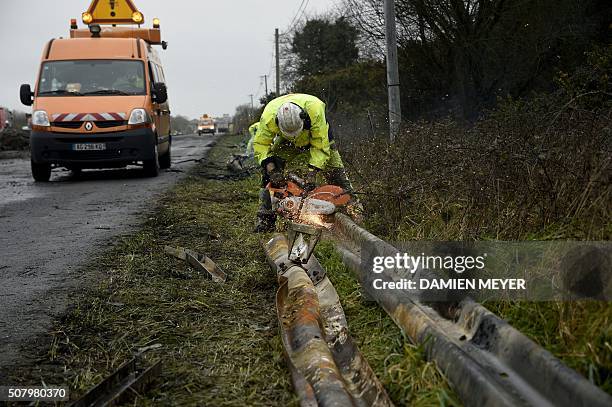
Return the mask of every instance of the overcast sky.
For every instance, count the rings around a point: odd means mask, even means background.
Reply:
[[[204,113],[219,115],[225,113],[233,114],[236,106],[250,101],[248,94],[264,95],[263,84],[259,76],[273,73],[274,28],[286,29],[302,4],[306,5],[306,14],[317,14],[333,8],[336,0],[246,0],[133,0],[146,17],[146,26],[151,26],[153,17],[161,18],[162,38],[170,43],[166,52],[159,49],[167,78],[172,112],[194,118]],[[2,0],[0,8],[0,106],[29,111],[19,101],[18,92],[20,83],[34,84],[44,44],[51,38],[69,35],[69,18],[77,18],[81,27],[80,14],[89,7],[90,0]],[[269,88],[274,87],[274,79],[269,79]]]

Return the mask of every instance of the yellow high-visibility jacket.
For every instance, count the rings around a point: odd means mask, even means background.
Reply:
[[[251,137],[254,137],[257,131],[259,124],[259,122],[255,122],[248,128],[249,134],[250,132]]]
[[[254,153],[253,145],[256,133],[257,133],[259,122],[256,122],[251,125],[248,130],[250,135],[250,136],[249,140],[247,144],[246,155],[250,156],[252,157]]]
[[[325,115],[325,103],[315,96],[304,94],[289,94],[276,98],[268,103],[263,111],[253,143],[256,160],[259,164],[271,155],[270,153],[274,138],[278,135],[298,148],[310,148],[310,165],[323,170],[330,157],[329,127]],[[311,122],[311,129],[302,131],[294,140],[286,139],[276,123],[277,110],[286,102],[294,103],[299,106],[309,115]]]

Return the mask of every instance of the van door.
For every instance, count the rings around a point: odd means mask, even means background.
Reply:
[[[158,144],[166,143],[169,139],[170,129],[170,112],[168,99],[165,102],[160,104],[153,102],[154,118],[158,136]],[[165,78],[162,69],[156,64],[152,62],[149,62],[150,76],[154,82],[158,82],[165,83]],[[165,145],[162,150],[166,149]]]

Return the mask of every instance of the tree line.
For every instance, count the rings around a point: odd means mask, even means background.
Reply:
[[[396,0],[398,46],[403,110],[407,118],[437,117],[451,115],[472,121],[485,110],[494,106],[500,98],[523,98],[535,92],[554,90],[558,73],[575,71],[586,62],[585,52],[608,45],[612,5],[607,0]],[[289,90],[319,94],[326,100],[331,110],[344,111],[374,109],[386,103],[386,81],[384,61],[384,20],[382,0],[343,0],[342,5],[330,15],[308,19],[295,28],[284,44],[284,74]]]

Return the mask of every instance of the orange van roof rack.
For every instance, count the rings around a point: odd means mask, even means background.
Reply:
[[[139,28],[145,22],[144,15],[137,9],[132,0],[92,0],[90,5],[86,12],[82,13],[82,21],[89,27],[86,29],[78,29],[75,18],[71,20],[70,38],[92,38],[90,37],[112,38],[141,39],[152,45],[162,45],[163,49],[166,49],[167,43],[161,40],[160,21],[157,17],[153,19],[153,28]],[[132,25],[132,27],[123,26],[119,27],[116,25],[128,25]],[[137,29],[134,25],[138,25]]]
[[[142,39],[152,45],[163,45],[161,38],[161,32],[159,28],[141,28],[119,27],[101,27],[100,36],[102,38],[127,38]],[[70,38],[91,38],[93,33],[88,29],[70,29]]]

